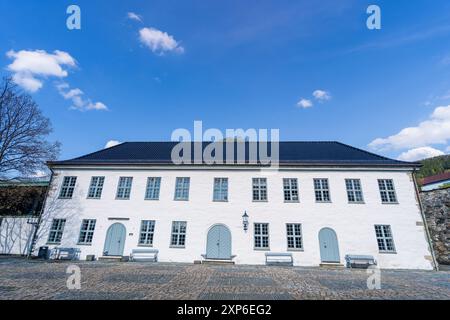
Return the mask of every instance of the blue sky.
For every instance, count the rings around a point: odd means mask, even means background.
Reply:
[[[281,140],[336,140],[395,158],[410,160],[448,152],[450,126],[450,1],[350,1],[238,1],[79,1],[1,1],[0,6],[0,62],[2,75],[15,75],[18,80],[30,77],[38,82],[40,87],[24,85],[53,123],[54,131],[50,139],[62,142],[61,158],[70,158],[103,148],[107,141],[144,141],[169,140],[173,130],[179,128],[192,129],[194,120],[202,120],[204,128],[279,128]],[[66,9],[71,3],[81,7],[81,30],[68,30],[66,26]],[[366,26],[367,8],[372,3],[381,7],[382,30],[369,30]],[[60,69],[42,70],[34,65],[25,53],[42,52],[37,58],[52,58]],[[309,100],[312,106],[304,108],[298,104],[301,99]],[[133,19],[128,18],[130,11],[138,16]]]

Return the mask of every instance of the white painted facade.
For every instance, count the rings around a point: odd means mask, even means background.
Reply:
[[[141,220],[156,220],[153,247],[159,250],[159,261],[191,263],[195,260],[201,260],[206,251],[208,230],[215,224],[225,224],[231,232],[233,261],[238,264],[265,264],[265,252],[287,252],[286,223],[302,223],[303,251],[292,251],[295,266],[318,266],[321,262],[318,234],[323,227],[333,228],[337,235],[341,263],[345,264],[345,254],[356,254],[373,255],[381,268],[432,269],[432,261],[410,169],[314,168],[281,168],[278,172],[267,175],[268,202],[252,202],[252,178],[261,176],[261,171],[256,168],[231,166],[227,168],[207,167],[188,168],[171,166],[123,167],[89,167],[61,166],[52,168],[54,173],[49,194],[45,206],[42,223],[36,248],[47,245],[48,231],[53,218],[64,218],[66,222],[60,246],[80,248],[82,260],[88,255],[102,256],[107,230],[113,223],[122,223],[126,229],[124,255],[129,255],[133,249],[139,248],[138,243]],[[395,253],[379,253],[374,228],[375,224],[390,225],[396,249]],[[270,251],[254,250],[254,224],[258,222],[269,224]],[[172,221],[187,221],[186,243],[184,248],[170,248]],[[397,197],[398,204],[382,204],[377,179],[393,179]],[[355,204],[348,202],[345,181],[349,178],[360,179],[365,203]],[[283,178],[298,178],[300,202],[296,203],[285,203],[283,196]],[[314,178],[329,178],[331,203],[316,203],[313,182]],[[82,219],[97,219],[92,245],[77,245]],[[228,177],[228,202],[213,202],[213,182],[215,177]],[[174,201],[175,177],[190,177],[189,201]],[[144,200],[147,177],[161,177],[160,200]],[[57,199],[64,176],[77,176],[77,181],[72,199]],[[121,176],[133,178],[130,200],[116,200],[117,184]],[[101,199],[88,199],[87,194],[92,176],[105,176]],[[242,217],[245,210],[249,216],[249,229],[244,233]]]

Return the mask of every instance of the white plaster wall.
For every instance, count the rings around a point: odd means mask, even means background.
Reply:
[[[19,255],[24,255],[28,254],[28,250],[32,236],[32,233],[34,229],[32,225],[26,222],[29,220],[32,221],[37,221],[37,218],[29,217],[7,217],[1,218],[0,233],[0,254]]]
[[[80,247],[82,259],[88,254],[102,255],[107,228],[115,222],[123,223],[127,231],[124,255],[129,255],[132,249],[138,247],[139,231],[141,220],[156,220],[153,247],[159,250],[159,261],[191,262],[201,259],[206,250],[206,240],[208,229],[217,222],[228,226],[232,235],[232,254],[236,255],[235,262],[242,264],[265,264],[265,251],[253,250],[253,222],[269,223],[270,252],[287,252],[286,223],[302,223],[304,251],[293,252],[295,265],[314,266],[321,264],[318,237],[319,230],[324,227],[333,228],[337,234],[341,261],[344,265],[345,254],[369,254],[375,256],[381,268],[405,268],[432,269],[429,251],[411,176],[407,171],[373,171],[309,170],[299,169],[283,170],[268,176],[268,202],[252,202],[252,177],[260,176],[259,170],[218,170],[123,169],[119,170],[57,169],[55,173],[50,193],[46,203],[44,218],[37,247],[46,244],[47,232],[52,218],[63,218],[67,219],[61,246]],[[396,254],[382,254],[378,252],[374,224],[390,224],[393,232]],[[344,178],[361,178],[365,204],[348,204]],[[380,178],[393,179],[399,204],[381,204],[377,181]],[[186,248],[169,248],[172,221],[187,221]],[[78,246],[77,242],[82,219],[97,219],[92,246]],[[285,203],[283,198],[282,178],[297,178],[299,183],[300,203]],[[328,178],[332,203],[316,203],[314,197],[313,178]],[[213,202],[213,177],[229,177],[229,202]],[[189,201],[174,201],[175,177],[191,177]],[[73,200],[57,199],[63,176],[78,176]],[[130,200],[115,200],[119,176],[134,176]],[[149,176],[162,178],[159,201],[144,200],[146,181]],[[91,176],[106,176],[101,200],[86,199]],[[250,227],[247,232],[243,232],[242,217],[245,209],[249,215]],[[115,221],[110,218],[129,218],[125,221]]]

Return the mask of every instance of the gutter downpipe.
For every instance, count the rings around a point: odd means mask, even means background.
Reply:
[[[438,264],[435,256],[434,249],[432,242],[431,237],[426,219],[423,208],[422,202],[420,197],[420,193],[418,188],[416,176],[416,168],[414,168],[412,175],[416,193],[416,196],[418,200],[420,212],[424,225],[427,240],[432,258],[435,271],[439,271],[439,264]]]
[[[32,258],[31,257],[32,252],[34,251],[34,247],[36,243],[38,231],[40,226],[46,203],[47,203],[48,195],[50,191],[52,184],[53,180],[54,172],[51,167],[49,167],[51,174],[49,183],[48,188],[46,191],[44,203],[40,211],[40,212],[37,223],[34,227],[33,235],[32,240],[28,249],[27,258],[28,259]]]

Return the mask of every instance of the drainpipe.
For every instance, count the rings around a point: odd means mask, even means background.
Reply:
[[[412,174],[413,178],[413,181],[416,193],[416,196],[418,200],[421,216],[423,221],[426,234],[427,241],[429,246],[433,262],[434,268],[437,271],[439,271],[439,266],[436,259],[432,242],[431,237],[426,219],[423,208],[417,183],[416,176],[416,169],[415,167]]]
[[[34,226],[34,229],[32,239],[28,250],[27,259],[30,259],[33,252],[35,248],[34,247],[36,243],[37,239],[38,230],[40,226],[43,214],[45,209],[45,205],[52,185],[54,173],[52,169],[50,167],[51,174],[48,187],[45,194],[44,202],[40,211],[38,218],[38,220]]]

